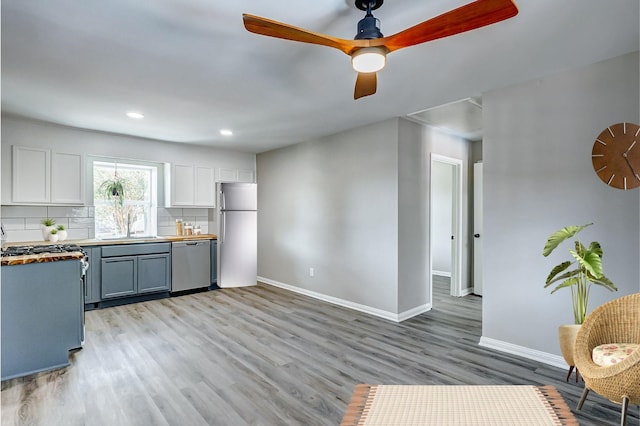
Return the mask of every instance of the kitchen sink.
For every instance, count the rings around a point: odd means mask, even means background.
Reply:
[[[124,236],[126,237],[107,237],[95,238],[98,240],[109,241],[120,240],[124,241],[129,240],[135,240],[152,239],[156,239],[159,237],[157,236],[132,236],[128,237]]]

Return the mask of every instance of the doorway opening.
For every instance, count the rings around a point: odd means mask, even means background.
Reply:
[[[462,178],[463,164],[462,160],[431,153],[430,197],[430,228],[429,290],[429,299],[434,306],[434,288],[436,283],[439,290],[449,281],[448,295],[456,297],[462,296],[462,243],[463,239],[462,230]]]

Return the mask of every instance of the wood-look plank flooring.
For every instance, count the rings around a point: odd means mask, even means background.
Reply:
[[[481,297],[452,298],[448,296],[447,283],[440,279],[434,291],[434,310],[398,324],[265,285],[247,288],[219,290],[86,312],[86,343],[83,349],[72,354],[70,368],[2,382],[2,425],[339,425],[355,384],[550,384],[557,387],[569,405],[574,408],[582,390],[582,384],[565,383],[563,370],[478,346],[481,330]],[[619,423],[619,407],[592,393],[581,411],[575,413],[582,426]],[[638,408],[630,409],[629,424],[638,423]]]

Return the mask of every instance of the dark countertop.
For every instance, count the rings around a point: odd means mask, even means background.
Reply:
[[[202,235],[180,236],[160,236],[152,238],[111,239],[107,240],[97,239],[68,240],[54,243],[50,241],[31,241],[11,242],[2,244],[2,248],[14,246],[32,246],[58,244],[75,244],[81,246],[97,246],[112,245],[133,244],[159,242],[170,242],[200,240],[216,240],[218,235],[212,234],[200,234]],[[83,253],[79,252],[70,252],[66,253],[49,253],[35,254],[16,256],[0,257],[0,266],[22,265],[22,264],[50,262],[64,260],[80,259],[84,257]]]

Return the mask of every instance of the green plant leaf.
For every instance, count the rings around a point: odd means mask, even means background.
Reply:
[[[44,218],[46,219],[41,220],[41,224],[45,226],[54,226],[56,222],[54,219],[48,218]]]
[[[565,240],[572,237],[583,229],[593,224],[594,223],[589,223],[584,225],[578,226],[569,226],[561,229],[553,233],[548,239],[544,247],[543,252],[543,256],[547,256],[560,244]]]
[[[611,291],[616,291],[618,290],[614,283],[609,280],[608,278],[603,275],[598,278],[590,279],[590,280],[593,284],[601,286],[606,288]]]
[[[589,251],[593,252],[597,254],[601,257],[603,256],[603,251],[601,246],[599,242],[595,241],[593,243],[592,241],[589,247]]]
[[[587,250],[583,248],[582,253],[577,252],[570,250],[571,254],[588,273],[597,278],[602,276],[602,260],[598,253]]]
[[[118,177],[117,178],[111,179],[106,180],[101,183],[98,189],[99,193],[103,195],[107,200],[114,200],[118,205],[122,206],[124,202],[125,196],[125,187],[127,183],[126,179]]]
[[[575,270],[568,271],[563,274],[559,275],[552,279],[547,282],[544,287],[545,288],[549,287],[552,284],[562,280],[565,280],[572,277],[577,276],[581,273],[580,269],[573,269]]]
[[[558,277],[555,277],[559,274],[567,269],[572,263],[573,262],[567,261],[555,266],[551,271],[548,276],[545,282],[546,283],[545,288],[550,284],[555,281],[562,279],[562,276]]]
[[[570,287],[577,284],[579,280],[578,279],[577,277],[573,277],[563,282],[554,288],[551,292],[551,294],[552,294],[559,290],[563,288]]]

